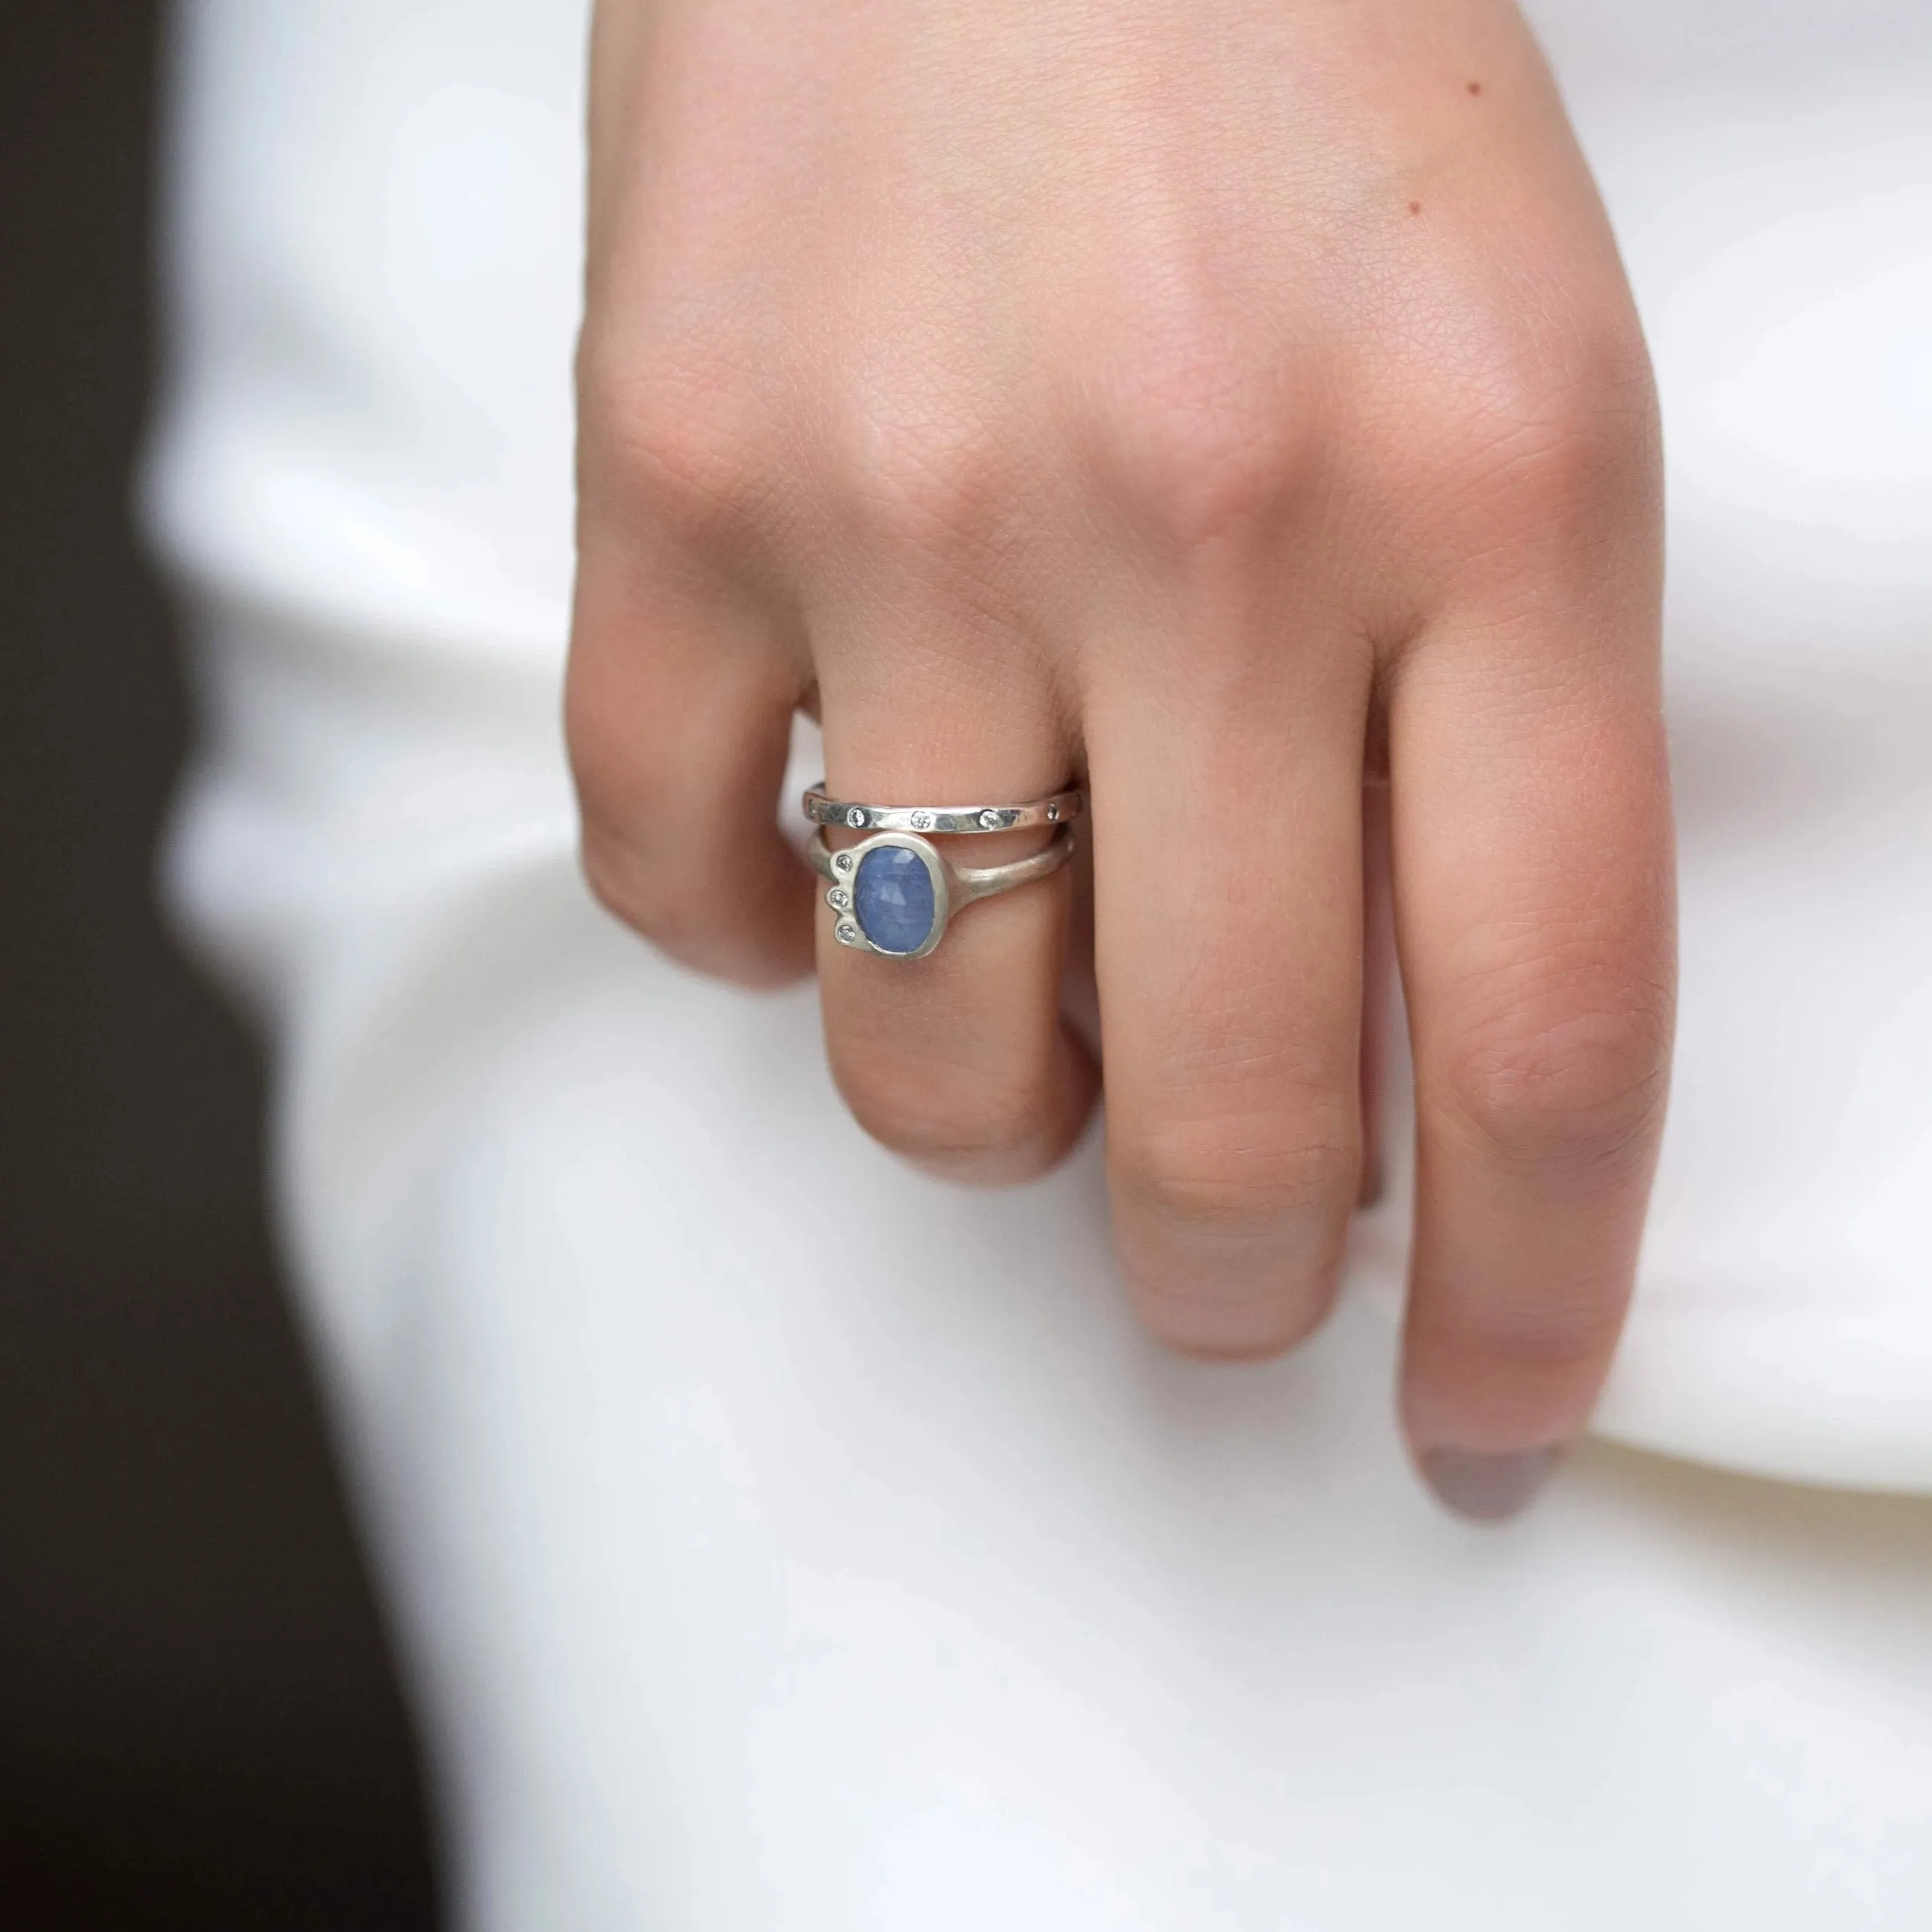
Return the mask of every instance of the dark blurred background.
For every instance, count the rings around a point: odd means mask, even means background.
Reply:
[[[151,166],[164,8],[139,0],[0,0],[0,1922],[13,1932],[57,1928],[430,1928],[437,1915],[415,1746],[319,1424],[316,1401],[277,1282],[258,1198],[260,1075],[249,1042],[169,944],[151,902],[154,842],[188,728],[169,612],[130,534],[127,497],[154,347],[150,290]]]

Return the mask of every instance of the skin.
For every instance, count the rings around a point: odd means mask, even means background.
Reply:
[[[1400,1410],[1412,1451],[1450,1502],[1483,1514],[1585,1422],[1609,1364],[1630,1288],[1665,1095],[1673,1001],[1671,838],[1658,665],[1661,521],[1654,400],[1642,341],[1604,215],[1538,52],[1504,0],[603,0],[593,49],[588,308],[580,359],[580,562],[567,708],[589,878],[607,905],[679,960],[753,986],[818,970],[830,1064],[856,1118],[884,1143],[941,1174],[1001,1183],[1039,1174],[1068,1150],[1094,1106],[1104,1035],[1108,1170],[1123,1273],[1154,1333],[1190,1354],[1244,1359],[1292,1347],[1322,1319],[1365,1172],[1365,932],[1390,928],[1407,998],[1418,1094],[1418,1195]],[[1035,797],[1079,773],[1091,787],[1091,869],[973,908],[928,959],[898,963],[838,948],[815,884],[773,827],[791,716],[820,715],[833,793],[883,802]],[[1028,849],[1018,836],[971,842],[976,863]]]

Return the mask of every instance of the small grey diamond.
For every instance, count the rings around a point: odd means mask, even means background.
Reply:
[[[842,887],[834,887],[826,895],[828,904],[836,910],[844,911],[850,907],[850,896],[848,892]]]
[[[850,872],[853,862],[852,855],[848,853],[839,853],[834,856],[833,863],[836,869],[842,873]]]
[[[914,830],[922,831],[929,830],[933,824],[933,815],[929,811],[919,810],[911,813],[910,822]]]
[[[1049,802],[1046,807],[1046,815],[1049,823],[1058,821],[1060,812],[1059,802],[1056,800]]]
[[[863,828],[866,823],[866,814],[863,808],[854,806],[848,811],[847,822],[849,826],[856,829]]]
[[[989,830],[999,829],[1003,821],[1004,814],[994,808],[989,808],[982,811],[978,815],[980,826],[983,829]]]
[[[859,943],[860,935],[856,925],[846,920],[839,923],[836,929],[836,936],[840,943],[850,946],[855,945]]]

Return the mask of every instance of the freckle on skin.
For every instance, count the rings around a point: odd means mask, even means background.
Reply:
[[[1408,212],[1412,215],[1419,214],[1421,211],[1421,203],[1417,201],[1412,201],[1408,205]]]
[[[1482,91],[1482,84],[1478,80],[1471,80],[1467,84],[1467,92],[1472,96],[1480,95]]]

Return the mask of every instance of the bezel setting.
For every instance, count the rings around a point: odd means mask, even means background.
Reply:
[[[838,942],[850,949],[897,960],[922,958],[934,950],[943,938],[952,913],[953,895],[951,868],[943,854],[928,840],[913,832],[879,832],[832,854],[832,863],[842,878],[854,882],[849,895],[843,885],[832,886],[826,896],[827,903],[841,916],[834,934]],[[856,908],[856,880],[866,854],[880,848],[911,850],[923,864],[932,889],[933,914],[931,927],[920,946],[909,951],[898,951],[876,945],[866,932]]]
[[[924,837],[898,829],[881,829],[850,847],[833,851],[821,826],[808,842],[806,856],[826,886],[822,897],[835,916],[834,936],[838,944],[895,960],[923,958],[938,946],[958,912],[979,899],[1012,891],[1052,876],[1069,861],[1074,850],[1074,828],[1062,819],[1046,846],[1027,857],[986,866],[959,865]],[[858,911],[857,873],[867,854],[880,846],[909,851],[925,868],[932,898],[932,922],[920,946],[902,952],[878,945],[866,934]]]

